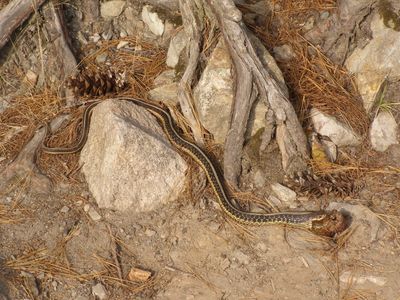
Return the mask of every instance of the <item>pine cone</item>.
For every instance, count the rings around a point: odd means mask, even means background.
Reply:
[[[361,186],[355,183],[355,180],[351,174],[345,173],[336,173],[332,174],[327,174],[318,176],[314,174],[306,174],[298,178],[290,183],[289,186],[298,192],[304,194],[308,195],[312,195],[316,197],[320,197],[329,194],[333,194],[338,197],[344,198],[349,196],[353,197],[361,190]]]
[[[124,79],[124,74],[116,73],[110,70],[104,71],[103,72],[99,70],[93,71],[85,69],[78,74],[67,79],[66,86],[72,89],[74,94],[78,96],[82,96],[86,95],[93,96],[100,96],[111,93],[116,93],[121,91],[126,87],[126,83]]]

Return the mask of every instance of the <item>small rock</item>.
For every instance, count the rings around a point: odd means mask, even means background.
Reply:
[[[314,127],[315,131],[322,136],[328,136],[333,143],[340,147],[345,146],[356,146],[360,144],[361,138],[352,130],[346,125],[338,121],[334,117],[327,115],[323,113],[317,109],[313,108],[311,111],[311,117]]]
[[[101,218],[101,215],[91,206],[90,205],[87,211],[87,212],[89,216],[93,221],[97,221],[101,220],[102,216]],[[85,207],[86,209],[86,204]]]
[[[117,47],[115,48],[120,49],[124,47],[130,43],[127,41],[120,41],[117,46]]]
[[[156,231],[150,229],[146,229],[145,234],[146,236],[151,237],[155,235],[156,233]]]
[[[256,187],[259,188],[263,187],[264,186],[266,182],[266,178],[265,174],[262,170],[258,169],[254,174],[253,177],[253,181]]]
[[[32,292],[33,296],[37,297],[41,294],[40,293],[35,277],[35,276],[30,273],[23,271],[21,271],[21,276],[25,278],[25,280],[24,280],[26,285],[29,289]]]
[[[321,143],[330,162],[335,162],[337,158],[338,152],[337,154],[338,150],[336,144],[331,141],[323,139],[322,138]]]
[[[287,203],[294,203],[294,202],[296,199],[296,193],[292,190],[278,183],[273,183],[275,184],[271,184],[271,189],[280,200]]]
[[[228,258],[225,258],[221,263],[220,265],[222,270],[225,270],[230,267],[231,262],[230,261]]]
[[[104,287],[101,283],[99,283],[92,287],[92,294],[97,297],[101,300],[103,300],[107,299],[107,295],[106,291]]]
[[[395,119],[391,113],[387,111],[380,111],[372,123],[370,131],[370,138],[372,146],[374,150],[382,152],[387,150],[389,146],[394,144],[398,144],[397,135],[398,131],[398,127]]]
[[[107,19],[118,17],[123,11],[126,3],[124,2],[126,1],[108,1],[106,2],[101,2],[100,13],[101,11],[101,16],[104,18],[109,18]]]
[[[95,43],[97,43],[101,38],[101,36],[97,33],[94,34],[94,35],[90,37],[90,41],[91,40]]]
[[[31,70],[28,70],[25,76],[25,78],[26,82],[30,84],[32,86],[34,86],[36,84],[38,77],[38,75]]]
[[[199,202],[199,207],[203,210],[205,210],[206,206],[206,199],[203,197],[202,197]]]
[[[285,45],[274,47],[273,50],[276,59],[282,61],[288,61],[296,57],[296,56],[291,46],[286,44]]]
[[[368,275],[361,275],[357,276],[353,274],[349,271],[345,271],[347,272],[343,272],[340,276],[340,281],[344,283],[360,284],[360,285],[368,283],[371,283],[380,286],[384,286],[388,280],[384,277]]]
[[[250,263],[250,257],[239,250],[235,250],[233,254],[234,257],[240,264],[247,265]]]
[[[107,32],[103,32],[101,35],[101,37],[105,40],[110,40],[112,38],[113,34],[112,30],[108,30]]]
[[[175,33],[176,29],[176,28],[175,24],[171,22],[171,21],[167,19],[164,24],[163,40],[165,41],[169,41],[174,33]]]
[[[4,97],[0,97],[0,113],[1,113],[6,109],[9,107],[10,101],[11,99]]]
[[[142,19],[144,23],[148,26],[152,33],[153,33],[158,36],[162,35],[164,31],[164,22],[161,20],[156,12],[152,12],[152,8],[150,5],[146,5],[143,7],[142,14]]]
[[[134,281],[138,281],[143,282],[147,280],[151,277],[152,273],[148,271],[132,267],[128,275],[129,280]]]
[[[292,262],[292,258],[288,257],[284,257],[281,259],[284,264],[290,264],[288,263]]]
[[[306,268],[309,268],[310,266],[306,258],[302,256],[299,257],[300,260]]]
[[[67,206],[63,206],[60,211],[62,213],[66,213],[71,209]]]
[[[186,34],[184,30],[181,30],[171,39],[168,50],[167,55],[166,63],[168,67],[175,68],[179,62],[179,58],[183,49],[184,49],[187,44],[187,38]]]
[[[88,42],[85,36],[82,32],[83,31],[79,31],[77,35],[78,41],[83,45],[87,45],[88,43]]]
[[[100,64],[104,63],[107,59],[108,56],[107,53],[102,53],[97,56],[96,57],[96,63]]]
[[[211,231],[215,233],[219,231],[221,227],[221,224],[217,222],[213,221],[211,221],[208,225],[208,227]]]
[[[258,244],[257,242],[256,249],[257,249],[263,252],[266,252],[268,249],[265,243],[261,242],[259,242]]]
[[[312,16],[310,16],[307,20],[303,27],[304,31],[308,31],[312,29],[314,26],[315,22],[315,18]]]
[[[171,69],[169,69],[164,71],[154,79],[154,86],[161,86],[167,84],[169,84],[175,82],[175,78],[176,78],[175,74],[175,70]]]
[[[178,84],[174,82],[173,83],[167,84],[160,86],[156,87],[153,89],[149,91],[149,98],[155,101],[160,101],[165,102],[163,101],[168,101],[173,104],[177,104],[178,102],[178,96],[177,98],[178,92]]]
[[[321,20],[325,20],[329,18],[330,14],[328,11],[324,11],[320,13],[320,16]]]
[[[339,211],[343,210],[351,215],[351,226],[358,229],[352,234],[352,241],[361,247],[362,245],[368,246],[372,243],[378,240],[378,234],[380,231],[381,225],[381,221],[376,214],[377,213],[372,212],[369,208],[362,205],[354,205],[345,203],[341,203],[331,202],[327,208],[328,211],[335,209]]]

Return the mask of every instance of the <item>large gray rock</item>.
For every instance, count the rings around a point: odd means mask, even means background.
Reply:
[[[234,97],[232,63],[229,52],[223,40],[220,40],[215,48],[201,77],[194,91],[194,102],[201,121],[205,128],[213,134],[214,138],[217,143],[224,143],[229,126],[232,105]],[[264,66],[270,70],[273,76],[281,87],[283,93],[288,94],[287,89],[282,74],[273,58],[263,46],[259,40],[250,35],[250,38],[259,57]],[[268,109],[264,102],[259,101],[253,108],[249,122],[249,129],[250,136],[254,135],[257,131],[265,126],[265,116]]]
[[[396,120],[390,112],[386,111],[380,111],[372,123],[370,131],[370,136],[371,144],[374,150],[383,152],[387,150],[391,145],[398,144],[397,133],[398,133]]]
[[[146,110],[126,101],[111,100],[101,103],[94,109],[87,143],[82,151],[80,160],[83,165],[82,169],[92,194],[100,208],[110,208],[122,211],[129,210],[135,212],[150,211],[163,204],[176,199],[184,188],[186,164],[182,158],[171,146],[154,117]]]
[[[388,75],[391,78],[398,78],[400,75],[400,32],[396,31],[391,28],[386,27],[383,20],[377,12],[373,18],[371,23],[371,27],[373,38],[365,47],[356,49],[346,61],[346,66],[350,72],[354,73],[359,91],[363,99],[364,106],[368,112],[371,108],[381,84]]]

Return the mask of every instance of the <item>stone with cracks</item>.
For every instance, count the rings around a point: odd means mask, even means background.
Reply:
[[[127,101],[119,100],[112,100],[101,103],[94,109],[91,121],[90,130],[87,143],[82,151],[80,160],[83,165],[82,169],[87,181],[89,188],[99,207],[115,209],[121,211],[143,212],[152,210],[170,201],[176,200],[184,187],[187,164],[171,145],[165,136],[163,131],[154,117],[146,110]]]

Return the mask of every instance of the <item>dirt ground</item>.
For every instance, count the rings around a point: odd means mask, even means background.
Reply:
[[[103,219],[94,222],[85,211],[85,203],[95,206],[84,184],[80,185],[57,187],[51,195],[36,195],[19,186],[9,193],[1,197],[1,203],[8,209],[5,216],[17,222],[1,225],[1,253],[4,265],[2,282],[7,285],[5,292],[12,299],[93,299],[92,289],[99,281],[104,287],[109,299],[219,299],[396,299],[400,293],[399,277],[399,242],[393,220],[372,212],[366,207],[359,204],[372,197],[347,200],[345,204],[336,204],[353,213],[353,229],[344,242],[319,237],[304,231],[272,226],[253,228],[241,228],[226,220],[210,194],[193,205],[185,199],[147,214],[137,215],[97,209]],[[117,251],[122,274],[127,274],[132,267],[150,271],[153,278],[144,283],[120,282],[113,257]],[[397,199],[398,187],[391,191],[375,188],[370,192],[375,198],[379,195],[380,207]]]
[[[38,163],[44,173],[49,175],[53,184],[50,192],[40,192],[35,186],[35,174],[18,177],[0,192],[0,299],[78,299],[317,299],[400,299],[400,238],[399,195],[400,146],[395,145],[383,154],[364,149],[349,150],[358,161],[368,162],[368,167],[350,179],[359,181],[360,190],[342,198],[333,193],[317,197],[299,193],[298,206],[305,209],[318,209],[322,207],[346,210],[351,216],[351,227],[341,235],[333,238],[320,237],[306,231],[278,226],[244,227],[225,218],[209,186],[194,200],[187,191],[179,200],[149,213],[135,214],[98,208],[87,187],[84,176],[79,172],[78,155],[71,155],[61,158],[39,157]],[[2,109],[3,101],[22,91],[19,87],[25,75],[23,66],[13,74],[13,65],[17,60],[5,60],[2,76],[9,82],[2,89],[0,108],[2,112],[15,113],[15,119],[7,115],[7,127],[15,129],[13,139],[1,143],[0,170],[1,172],[33,135],[41,117],[48,120],[61,113],[59,102],[44,92],[30,89],[23,96],[29,100],[11,103],[15,110]],[[262,166],[268,170],[266,183],[282,182],[284,177],[275,152],[271,151]],[[261,199],[267,199],[270,189],[254,189],[250,175],[241,179],[242,192],[254,193]],[[78,122],[75,117],[65,132],[54,139],[62,144],[77,138],[72,132]],[[165,50],[145,44],[146,55],[157,61],[165,60]],[[20,40],[17,57],[25,57],[26,49],[31,47],[26,33]],[[150,82],[161,70],[144,63],[138,67],[152,69],[142,81]],[[38,103],[33,94],[44,100],[38,110],[29,110]],[[290,81],[290,69],[285,69],[286,80]],[[133,268],[141,275],[128,276]],[[34,64],[31,58],[20,64]],[[35,23],[26,27],[29,33]],[[197,168],[193,168],[192,173],[202,172]],[[108,45],[116,45],[119,41],[111,41]],[[77,117],[82,111],[72,111]],[[291,81],[290,89],[297,89]],[[21,117],[19,111],[27,113]]]

